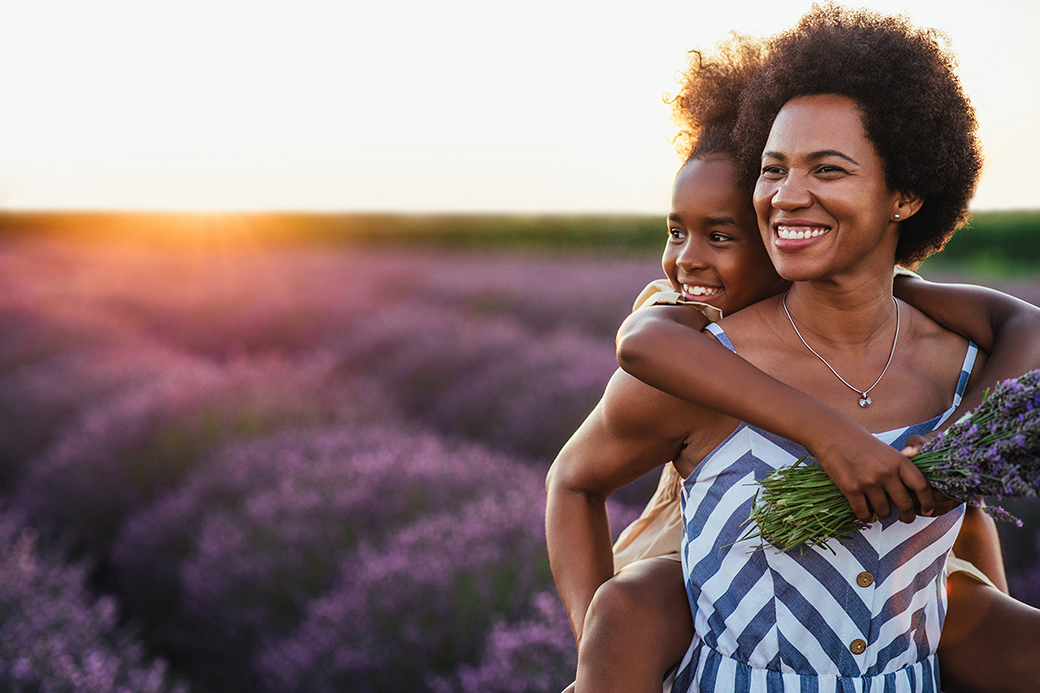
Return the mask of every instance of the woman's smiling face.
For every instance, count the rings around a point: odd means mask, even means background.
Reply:
[[[715,305],[726,315],[781,291],[788,285],[776,273],[762,244],[747,192],[737,184],[737,167],[730,158],[716,157],[688,161],[676,176],[668,222],[669,238],[662,259],[662,266],[674,289],[688,299]]]
[[[905,216],[911,213],[902,195],[886,186],[883,162],[866,135],[859,107],[848,97],[828,94],[794,98],[782,107],[774,122],[762,156],[762,167],[753,198],[764,243],[778,273],[793,282],[841,273],[866,262],[893,265],[899,227],[894,215],[903,209]]]

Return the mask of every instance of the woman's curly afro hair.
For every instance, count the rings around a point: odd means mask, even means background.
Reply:
[[[838,94],[851,98],[861,109],[866,134],[882,159],[888,188],[917,195],[924,201],[919,212],[902,222],[896,262],[912,266],[940,249],[964,221],[983,164],[975,113],[954,72],[956,62],[943,37],[934,31],[915,28],[903,17],[883,16],[867,10],[851,10],[828,4],[813,6],[796,27],[773,38],[768,45],[768,56],[741,97],[740,113],[734,137],[738,145],[741,164],[749,177],[757,177],[761,154],[774,118],[783,105],[795,97],[819,94]]]

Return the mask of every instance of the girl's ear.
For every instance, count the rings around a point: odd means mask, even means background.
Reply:
[[[892,211],[891,218],[895,221],[903,221],[917,213],[923,204],[923,199],[917,194],[905,192],[900,192],[897,197]]]

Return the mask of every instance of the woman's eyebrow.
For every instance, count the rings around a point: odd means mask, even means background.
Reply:
[[[838,150],[829,149],[827,150],[821,150],[808,154],[805,158],[810,161],[814,161],[831,156],[836,156],[858,166],[859,162]],[[781,152],[771,151],[764,151],[762,157],[764,159],[774,159],[780,161],[786,161],[787,156]]]
[[[860,164],[856,160],[838,150],[821,150],[809,154],[806,158],[811,161],[814,161],[831,156],[836,156],[853,164],[858,166]]]

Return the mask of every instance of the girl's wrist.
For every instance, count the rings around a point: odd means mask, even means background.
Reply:
[[[805,420],[802,441],[794,441],[800,443],[817,459],[828,457],[831,450],[842,449],[843,445],[853,445],[855,440],[870,434],[863,426],[835,412],[826,409],[816,415]]]

